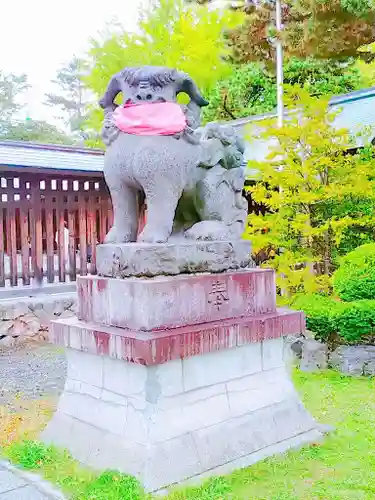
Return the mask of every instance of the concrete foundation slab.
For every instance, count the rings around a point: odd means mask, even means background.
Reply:
[[[147,490],[152,491],[177,483],[214,473],[245,466],[270,455],[321,437],[318,425],[305,409],[294,389],[282,360],[283,337],[235,347],[147,366],[68,348],[68,378],[57,411],[43,434],[43,440],[66,448],[80,461],[97,469],[114,468],[138,477]]]

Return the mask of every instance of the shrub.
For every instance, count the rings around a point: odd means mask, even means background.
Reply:
[[[359,247],[345,256],[341,261],[340,268],[333,274],[333,284],[335,292],[341,299],[348,302],[360,299],[375,299],[375,243],[370,243]]]
[[[375,331],[375,300],[360,300],[358,301],[352,302],[342,309],[336,319],[337,332],[345,343],[373,343]]]
[[[305,313],[306,317],[307,329],[313,332],[318,340],[329,342],[333,335],[337,334],[337,328],[336,319],[342,306],[342,303],[337,302],[328,297],[320,295],[298,295],[292,303],[293,308],[301,310]]]
[[[316,339],[322,341],[330,343],[336,342],[349,344],[364,343],[374,343],[375,337],[375,300],[361,300],[348,303],[335,301],[331,298],[318,295],[302,295],[296,297],[292,304],[293,308],[302,310],[306,316],[307,328],[314,333]]]

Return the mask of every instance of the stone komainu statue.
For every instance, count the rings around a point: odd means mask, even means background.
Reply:
[[[112,198],[114,214],[114,223],[106,238],[105,243],[143,242],[148,243],[162,243],[168,241],[172,234],[196,240],[228,240],[240,238],[245,226],[248,205],[242,196],[244,177],[242,168],[244,145],[231,126],[212,123],[200,128],[201,107],[208,104],[191,78],[182,72],[162,67],[125,68],[112,78],[100,103],[105,112],[105,117],[102,135],[107,148],[104,163],[104,173]],[[123,98],[123,105],[130,106],[137,104],[175,102],[179,93],[186,93],[190,98],[190,103],[181,106],[186,119],[186,127],[179,133],[171,135],[138,135],[121,131],[115,124],[114,113],[117,107],[114,100],[121,91]],[[146,225],[137,240],[138,204],[139,195],[146,197],[148,212]]]

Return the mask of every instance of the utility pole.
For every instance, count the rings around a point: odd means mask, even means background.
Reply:
[[[282,127],[283,123],[284,114],[283,91],[283,54],[281,37],[282,23],[281,0],[276,0],[276,65],[277,87],[277,122],[279,127]]]

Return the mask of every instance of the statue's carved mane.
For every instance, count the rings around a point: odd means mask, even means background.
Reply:
[[[167,67],[146,66],[144,67],[134,67],[126,68],[120,72],[120,77],[131,86],[138,86],[141,82],[148,81],[153,86],[163,87],[174,82],[182,77],[176,70],[167,68]]]

